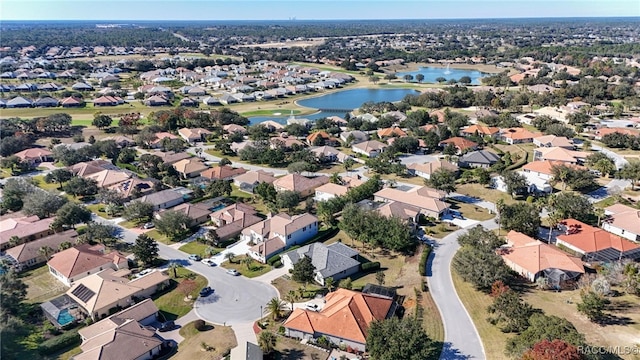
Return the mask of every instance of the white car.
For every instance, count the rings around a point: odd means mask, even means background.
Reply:
[[[313,311],[316,311],[316,313],[319,309],[318,305],[313,303],[308,303],[304,305],[307,310]]]
[[[217,265],[216,264],[211,258],[206,258],[201,260],[202,263],[212,267]]]
[[[237,276],[239,275],[239,272],[237,270],[233,269],[229,269],[225,272],[230,275]]]

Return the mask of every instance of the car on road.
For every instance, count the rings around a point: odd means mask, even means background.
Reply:
[[[169,321],[162,323],[160,327],[158,329],[159,332],[165,332],[173,330],[176,326],[174,322],[175,321]]]
[[[217,265],[216,264],[211,258],[206,258],[201,260],[202,263],[212,267]]]
[[[155,224],[152,222],[147,222],[149,223],[145,223],[143,226],[144,229],[151,229],[155,227]]]
[[[196,261],[201,261],[201,257],[199,255],[195,254],[191,254],[187,257],[191,260]]]
[[[312,311],[319,311],[319,308],[317,304],[312,303],[308,303],[305,305],[305,309]]]
[[[213,289],[211,287],[207,286],[208,287],[204,287],[199,293],[199,294],[201,297],[205,297],[212,293],[213,293]]]
[[[239,272],[235,269],[229,269],[225,272],[230,275],[237,276],[239,275]]]

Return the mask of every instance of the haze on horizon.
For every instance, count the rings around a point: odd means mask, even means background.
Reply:
[[[131,0],[1,0],[0,5],[0,20],[117,20],[122,21],[145,20],[287,20],[293,18],[300,20],[349,20],[372,19],[467,19],[581,17],[629,17],[640,16],[640,1],[636,0],[403,0],[396,1],[384,0],[222,0]]]

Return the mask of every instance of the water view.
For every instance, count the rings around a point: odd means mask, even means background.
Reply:
[[[416,75],[421,74],[425,77],[422,82],[431,83],[437,83],[437,79],[441,77],[447,81],[453,79],[458,80],[464,76],[469,76],[471,79],[471,84],[476,85],[480,85],[481,83],[480,78],[487,76],[489,74],[474,70],[461,69],[434,67],[421,67],[419,70],[406,72],[400,72],[396,73],[398,79],[402,79],[406,75],[412,75],[415,82]]]
[[[381,101],[395,102],[403,99],[406,95],[418,92],[412,89],[352,89],[328,94],[307,99],[297,101],[298,105],[311,108],[319,109],[319,112],[312,114],[298,117],[312,120],[332,116],[338,116],[343,117],[346,113],[359,107],[366,102],[383,102]],[[279,123],[285,124],[289,115],[286,110],[283,110],[280,116],[261,116],[249,118],[251,125],[269,120],[273,120]]]

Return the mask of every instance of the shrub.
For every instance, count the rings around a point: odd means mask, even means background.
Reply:
[[[274,256],[273,256],[268,259],[267,258],[267,263],[272,266],[275,266],[274,263],[281,260],[281,256],[280,255],[276,255]]]
[[[79,334],[75,331],[64,332],[62,335],[47,340],[42,342],[38,346],[38,350],[41,355],[46,355],[58,352],[61,350],[73,347],[79,345],[81,341]]]
[[[361,267],[362,271],[371,271],[378,270],[380,267],[380,262],[367,262],[369,263],[365,263],[361,264]]]
[[[286,334],[285,333],[285,328],[284,326],[280,326],[278,329],[278,333],[282,335]]]
[[[425,245],[425,247],[422,254],[419,265],[419,272],[421,276],[426,276],[426,266],[428,259],[429,256],[432,249],[430,245]]]
[[[204,331],[206,328],[206,324],[203,320],[199,319],[194,321],[194,326],[196,330],[200,331]]]
[[[279,268],[283,266],[282,262],[280,260],[276,260],[278,261],[274,262],[272,266],[276,268]]]

